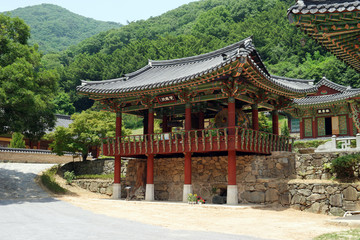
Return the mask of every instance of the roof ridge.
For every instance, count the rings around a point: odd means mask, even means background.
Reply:
[[[96,81],[86,80],[80,80],[81,82],[81,86],[86,85],[84,84],[88,85],[95,84],[104,83],[108,83],[120,81],[127,80],[127,77],[120,77],[122,78],[117,78],[105,80]]]
[[[148,66],[159,66],[170,65],[174,65],[192,62],[208,59],[213,57],[218,56],[223,53],[232,51],[238,49],[239,49],[243,46],[246,48],[253,45],[252,42],[252,36],[251,36],[237,42],[219,49],[213,51],[208,53],[193,56],[182,58],[167,60],[149,60]]]
[[[325,85],[326,86],[343,92],[347,90],[347,87],[331,81],[324,76],[316,85],[317,88],[321,86],[321,85]]]
[[[312,79],[306,79],[292,78],[283,76],[279,76],[270,74],[271,77],[285,80],[300,82],[313,82],[316,80]]]

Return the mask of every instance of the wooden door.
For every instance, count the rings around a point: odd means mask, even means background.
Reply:
[[[340,117],[336,116],[331,118],[332,130],[332,134],[334,135],[338,135],[340,134],[339,125],[339,118]]]

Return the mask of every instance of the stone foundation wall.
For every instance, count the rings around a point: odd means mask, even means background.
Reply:
[[[255,155],[237,156],[237,179],[239,194],[239,200],[243,203],[280,203],[284,205],[289,205],[289,193],[287,190],[287,180],[296,177],[295,168],[295,154],[287,152],[275,152],[270,156],[259,156]],[[192,157],[192,183],[194,192],[203,197],[207,202],[211,202],[214,195],[219,195],[223,194],[227,187],[227,156],[215,156],[211,157]],[[163,158],[154,160],[154,173],[155,199],[159,200],[182,201],[184,177],[184,158]],[[136,181],[136,174],[139,163],[147,160],[141,159],[133,159],[128,161],[128,166],[126,178],[126,185],[134,186]]]
[[[339,153],[322,153],[300,154],[296,154],[296,166],[297,178],[302,179],[318,179],[325,180],[330,179],[332,175],[329,172],[324,166],[326,164],[330,164],[333,159],[346,155],[350,154],[354,154],[354,152],[343,152]]]
[[[105,194],[109,196],[112,196],[113,192],[113,180],[109,180],[89,179],[80,179],[78,180],[74,180],[73,183],[84,189],[88,190],[95,193]],[[126,190],[124,186],[124,184],[122,184],[122,197],[126,197]],[[123,178],[122,181],[123,183]]]
[[[291,207],[300,210],[316,213],[329,214],[338,216],[342,216],[347,211],[356,211],[360,210],[360,184],[340,183],[317,183],[301,181],[292,181],[288,184],[291,197]]]
[[[110,174],[114,172],[114,160],[112,159],[107,160],[105,159],[101,159],[97,160],[81,162],[72,162],[68,163],[61,167],[62,172],[69,171],[74,171],[75,175],[96,174]],[[128,161],[127,160],[123,160],[122,162],[121,171],[122,176],[125,176],[126,174],[127,165]]]

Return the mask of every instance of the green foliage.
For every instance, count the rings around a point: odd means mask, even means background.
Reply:
[[[271,123],[262,111],[261,113],[260,111],[259,116],[259,120],[258,118],[259,124],[259,129],[260,131],[272,133],[272,127]]]
[[[139,116],[127,114],[123,114],[122,117],[122,121],[125,127],[125,128],[130,129],[137,129],[143,127],[143,118],[139,117]]]
[[[76,179],[112,179],[114,178],[114,174],[94,174],[90,175],[88,174],[86,175],[80,175],[76,176]]]
[[[294,143],[294,147],[297,148],[316,148],[321,145],[331,140],[312,140],[310,141],[295,141]]]
[[[360,239],[360,230],[358,227],[357,229],[353,229],[346,231],[331,233],[323,234],[313,239],[316,240],[351,240]]]
[[[55,180],[55,176],[58,170],[59,166],[53,166],[53,167],[44,172],[40,177],[40,179],[43,185],[49,190],[54,193],[58,194],[62,194],[66,193],[66,190],[57,184]]]
[[[352,155],[348,155],[342,156],[332,160],[331,165],[331,171],[332,173],[336,173],[336,177],[339,179],[353,179],[354,177],[354,171],[356,170],[356,166],[359,164],[360,160],[360,154],[350,154]]]
[[[103,31],[104,31],[121,27],[121,24],[110,22],[99,21],[81,16],[73,13],[61,7],[50,4],[43,4],[39,5],[22,8],[19,8],[10,12],[11,16],[17,16],[25,20],[25,21],[31,28],[31,35],[30,44],[38,43],[41,50],[45,52],[52,52],[61,50],[65,50],[69,46],[74,45],[85,39]]]
[[[281,135],[289,137],[290,135],[290,133],[287,122],[284,122],[281,128]]]
[[[23,132],[27,138],[34,140],[39,139],[45,134],[45,130],[54,126],[55,120],[53,112],[54,107],[52,103],[57,87],[58,73],[54,70],[42,70],[40,62],[41,56],[37,50],[37,46],[31,46],[27,45],[27,41],[30,35],[28,26],[21,20],[0,14],[0,110],[0,133],[15,132]]]
[[[71,185],[73,180],[76,178],[74,171],[66,171],[64,174],[64,179],[66,180],[67,184]]]
[[[47,135],[47,139],[54,141],[50,145],[52,151],[59,155],[62,155],[66,152],[71,152],[75,154],[81,152],[84,161],[86,160],[90,147],[95,146],[100,146],[101,142],[101,138],[110,137],[115,137],[115,123],[116,117],[115,113],[86,110],[81,113],[76,113],[72,115],[73,122],[69,126],[68,128],[62,127],[57,127],[55,131]],[[129,131],[124,128],[122,130],[122,135],[128,135]]]
[[[72,115],[74,112],[75,114],[75,108],[71,102],[70,99],[69,95],[64,92],[60,92],[56,97],[54,100],[55,109],[57,114]]]
[[[12,134],[12,138],[10,142],[10,146],[8,147],[13,148],[26,148],[25,142],[24,139],[24,135],[23,135],[20,133],[15,132],[15,133]]]

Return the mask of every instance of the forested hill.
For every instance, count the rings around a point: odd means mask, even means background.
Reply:
[[[41,51],[46,52],[52,52],[64,50],[69,46],[77,44],[83,40],[101,32],[121,27],[121,24],[109,22],[100,21],[78,15],[56,5],[48,4],[42,4],[23,8],[19,8],[9,12],[13,18],[17,16],[24,20],[31,28],[31,38],[29,42],[31,44],[37,43]]]
[[[287,9],[294,4],[294,0],[203,0],[185,5],[156,17],[131,23],[118,29],[106,31],[89,38],[59,54],[47,54],[43,60],[44,67],[48,69],[56,68],[60,76],[59,85],[62,92],[58,100],[65,99],[66,94],[78,111],[88,108],[91,104],[86,97],[82,97],[77,94],[75,88],[80,84],[80,80],[100,80],[120,77],[124,74],[137,70],[147,64],[148,59],[158,60],[180,58],[205,53],[239,41],[253,35],[253,41],[268,69],[272,74],[290,77],[320,80],[324,76],[335,82],[360,88],[359,74],[347,66],[305,35],[287,20]]]

